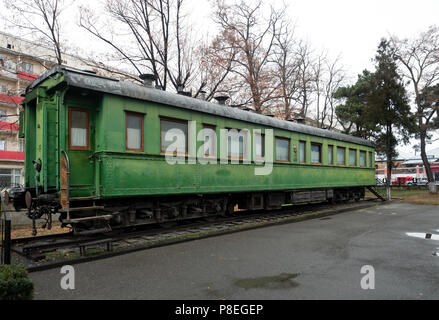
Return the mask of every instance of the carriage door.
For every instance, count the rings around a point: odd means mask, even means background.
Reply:
[[[94,150],[94,111],[91,109],[83,107],[68,107],[68,150],[70,170],[69,184],[70,186],[70,197],[86,197],[95,195],[94,180],[94,160],[93,156]]]

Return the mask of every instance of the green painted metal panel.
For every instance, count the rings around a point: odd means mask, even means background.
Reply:
[[[169,165],[160,150],[160,117],[191,121],[195,121],[197,132],[203,128],[203,124],[215,125],[218,140],[220,129],[226,128],[260,130],[270,129],[259,125],[212,115],[109,94],[99,94],[72,88],[59,86],[59,82],[55,81],[57,88],[56,97],[48,100],[43,92],[36,105],[28,102],[25,110],[26,156],[26,186],[32,186],[35,173],[30,161],[39,158],[46,160],[42,180],[47,187],[55,186],[59,188],[58,176],[59,170],[59,152],[63,149],[67,151],[70,158],[71,196],[101,195],[107,197],[162,195],[201,193],[236,192],[331,187],[362,186],[375,184],[375,174],[374,165],[367,156],[367,168],[328,165],[328,144],[334,146],[334,155],[338,146],[346,148],[345,159],[349,163],[349,148],[357,149],[356,158],[359,165],[359,151],[374,152],[374,148],[278,129],[274,129],[274,136],[290,138],[290,164],[275,163],[272,174],[265,176],[255,176],[255,163],[234,165],[230,164],[203,165],[199,164]],[[68,150],[68,107],[83,108],[90,111],[90,149],[85,151],[75,150]],[[144,152],[126,152],[126,112],[136,112],[144,115]],[[322,165],[311,165],[311,142],[320,143],[322,147]],[[306,164],[299,164],[299,141],[306,141]],[[203,142],[198,140],[196,147],[200,148]],[[220,150],[220,142],[216,141],[216,146]]]

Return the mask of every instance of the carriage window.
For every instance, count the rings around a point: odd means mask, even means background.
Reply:
[[[255,137],[255,157],[256,159],[260,159],[264,158],[264,135],[262,134],[256,134]]]
[[[345,148],[341,147],[337,147],[337,165],[345,165]]]
[[[367,166],[366,163],[366,151],[360,151],[360,165],[361,167],[365,167]]]
[[[143,137],[143,127],[144,115],[142,114],[132,113],[126,112],[126,151],[138,151],[142,152],[144,148]]]
[[[70,129],[69,140],[69,148],[73,150],[89,150],[89,110],[83,109],[73,108],[69,108],[69,125]]]
[[[276,141],[276,161],[280,161],[289,162],[290,148],[290,141],[289,139],[276,137],[275,139]]]
[[[355,166],[357,165],[356,156],[356,150],[354,149],[349,149],[349,165],[351,166]]]
[[[246,146],[247,130],[230,129],[229,128],[227,137],[228,137],[227,143],[228,153],[228,157],[231,158],[236,158],[243,159]]]
[[[299,144],[299,151],[300,163],[305,163],[306,161],[306,142],[304,141],[300,141]]]
[[[311,163],[315,164],[319,164],[322,162],[321,159],[321,144],[313,143],[311,143]]]
[[[188,153],[188,122],[183,120],[162,119],[160,120],[161,126],[161,152],[166,153],[170,147],[169,153]]]
[[[332,145],[328,145],[328,164],[331,165],[334,163],[333,158],[333,147]]]
[[[207,157],[213,157],[216,155],[215,148],[215,135],[216,137],[215,130],[215,126],[211,125],[204,125],[203,127],[203,131],[204,151],[204,155]]]

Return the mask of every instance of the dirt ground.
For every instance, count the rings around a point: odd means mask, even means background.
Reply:
[[[37,236],[40,236],[54,234],[66,233],[70,232],[70,228],[61,228],[60,223],[56,222],[52,226],[51,230],[44,229],[39,225],[37,225]],[[19,226],[13,227],[13,229],[11,233],[11,238],[14,239],[30,237],[32,237],[32,227],[27,225],[25,226]]]

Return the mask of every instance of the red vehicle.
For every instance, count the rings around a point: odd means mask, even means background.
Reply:
[[[395,186],[405,186],[408,181],[412,181],[414,177],[408,176],[405,177],[399,177],[392,181],[392,185]]]

